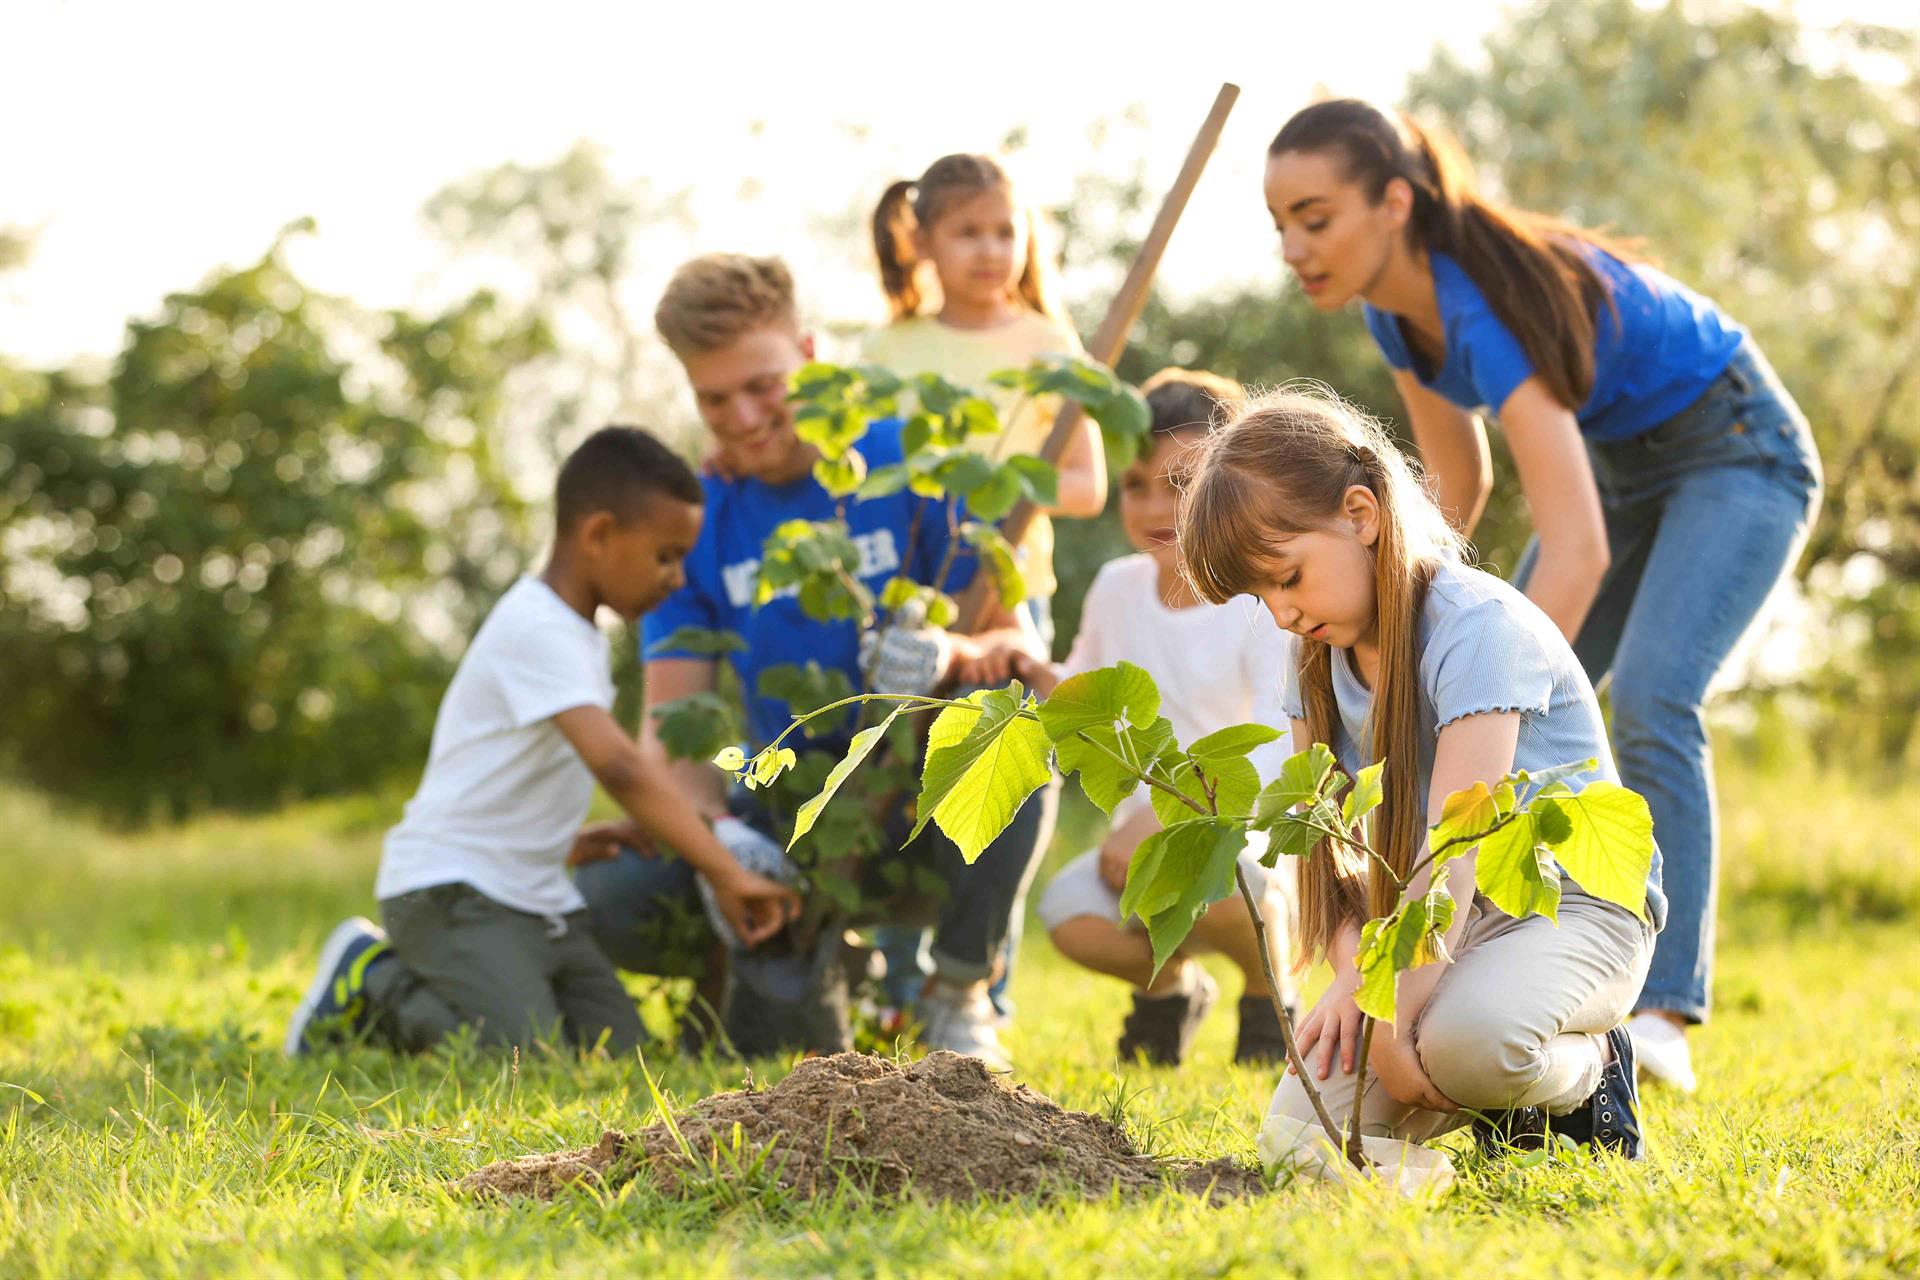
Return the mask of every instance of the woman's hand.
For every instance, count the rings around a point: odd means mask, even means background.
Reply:
[[[1342,1074],[1351,1074],[1355,1064],[1361,1015],[1354,998],[1360,978],[1350,965],[1335,965],[1335,980],[1298,1028],[1296,1042],[1300,1057],[1320,1081],[1329,1077],[1337,1053]]]
[[[1376,1076],[1389,1096],[1398,1102],[1434,1111],[1450,1113],[1458,1110],[1458,1106],[1434,1086],[1420,1061],[1412,1037],[1401,1037],[1391,1025],[1377,1024],[1367,1058],[1369,1070]]]

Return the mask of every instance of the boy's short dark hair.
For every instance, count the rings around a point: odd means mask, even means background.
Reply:
[[[1151,430],[1156,435],[1169,435],[1184,429],[1205,429],[1218,423],[1239,409],[1246,401],[1246,390],[1236,381],[1210,372],[1168,367],[1153,375],[1140,387],[1151,413]]]
[[[641,428],[615,425],[601,428],[579,445],[562,465],[555,486],[556,525],[563,535],[581,520],[600,511],[611,511],[623,525],[638,516],[650,497],[658,493],[692,504],[704,503],[704,489],[686,461],[656,437]]]

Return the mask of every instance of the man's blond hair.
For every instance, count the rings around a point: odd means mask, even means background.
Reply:
[[[674,354],[684,359],[726,347],[750,331],[772,325],[784,326],[798,335],[799,327],[792,275],[779,257],[755,257],[739,254],[710,254],[691,259],[676,270],[657,306],[654,317],[657,330]]]

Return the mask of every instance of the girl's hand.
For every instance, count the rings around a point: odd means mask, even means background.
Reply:
[[[1377,1025],[1369,1051],[1368,1064],[1370,1072],[1377,1076],[1389,1096],[1400,1103],[1449,1114],[1458,1110],[1457,1105],[1434,1086],[1421,1063],[1411,1037],[1397,1036],[1391,1026]]]
[[[1098,870],[1100,878],[1107,887],[1117,893],[1124,893],[1128,873],[1137,842],[1125,839],[1122,834],[1117,832],[1110,835],[1101,845],[1098,858]]]
[[[1337,1050],[1342,1074],[1351,1074],[1354,1068],[1361,1015],[1354,998],[1360,979],[1350,964],[1343,966],[1335,964],[1336,979],[1300,1026],[1296,1038],[1300,1057],[1321,1081],[1328,1079]],[[1317,1048],[1317,1057],[1311,1056]],[[1295,1072],[1290,1063],[1289,1072]]]
[[[953,635],[953,653],[950,674],[954,682],[962,686],[1003,687],[1013,675],[1020,650],[1011,643],[1002,641],[982,644],[973,637]]]

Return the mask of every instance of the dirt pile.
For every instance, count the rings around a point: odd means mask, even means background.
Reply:
[[[1219,1201],[1263,1192],[1258,1173],[1227,1161],[1157,1160],[1138,1151],[1119,1128],[1099,1116],[1064,1109],[1024,1085],[1009,1085],[992,1076],[977,1059],[939,1051],[909,1066],[854,1052],[804,1061],[774,1088],[741,1090],[705,1098],[676,1119],[694,1159],[690,1161],[663,1122],[631,1135],[609,1129],[594,1147],[494,1163],[462,1179],[460,1189],[484,1195],[548,1198],[583,1180],[614,1186],[645,1175],[670,1193],[707,1177],[715,1146],[732,1151],[736,1123],[749,1149],[773,1148],[764,1166],[778,1183],[803,1197],[831,1192],[844,1179],[886,1198],[911,1189],[935,1201],[1030,1195],[1104,1198],[1114,1188],[1131,1195],[1174,1185]]]

